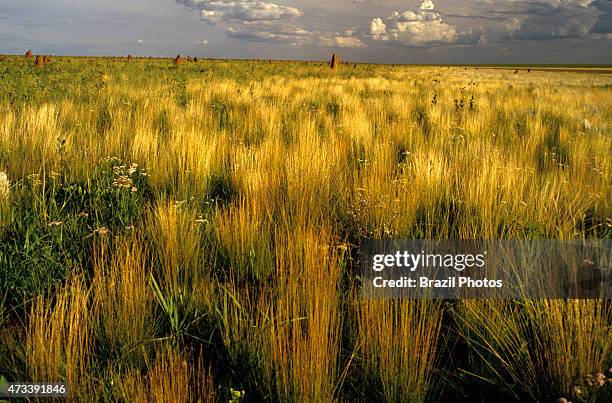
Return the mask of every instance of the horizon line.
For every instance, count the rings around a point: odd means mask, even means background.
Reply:
[[[537,66],[570,66],[583,67],[588,66],[612,68],[612,64],[608,63],[514,63],[510,64],[506,63],[407,63],[363,62],[358,61],[344,60],[341,59],[341,63],[353,64],[370,65],[407,66],[446,66],[450,67],[465,66],[513,66],[518,67]],[[204,56],[193,56],[188,53],[185,57],[182,53],[178,53],[184,58],[187,57],[198,58],[199,60],[218,61],[230,61],[279,62],[310,63],[329,63],[329,60],[315,59],[281,59],[259,58],[255,59],[251,58],[224,58]],[[123,55],[82,55],[60,54],[38,53],[32,53],[35,55],[47,55],[64,58],[89,58],[112,59],[126,59],[130,56],[135,59],[172,59],[176,56],[161,56],[125,54]],[[25,54],[4,53],[0,52],[0,56],[21,57],[25,57]]]

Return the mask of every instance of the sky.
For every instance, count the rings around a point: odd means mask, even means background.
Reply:
[[[344,60],[362,62],[426,64],[528,63],[565,64],[612,64],[612,0],[266,0],[262,1],[242,0],[0,0],[0,54],[23,54],[28,48],[39,54],[74,55],[113,55],[172,56],[178,53],[199,57],[326,60],[336,50]]]

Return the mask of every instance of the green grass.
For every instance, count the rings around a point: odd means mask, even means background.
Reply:
[[[612,74],[562,73],[455,67],[342,64],[336,73],[320,62],[201,60],[176,66],[168,59],[54,57],[42,70],[23,57],[4,56],[0,62],[0,171],[7,174],[8,190],[0,190],[0,374],[10,381],[67,381],[75,400],[155,401],[163,394],[179,401],[227,401],[231,399],[289,401],[377,400],[390,401],[551,401],[563,396],[576,401],[607,401],[611,383],[601,386],[586,376],[612,367],[612,314],[608,301],[369,301],[360,299],[358,248],[362,238],[553,239],[612,238],[612,125]]]

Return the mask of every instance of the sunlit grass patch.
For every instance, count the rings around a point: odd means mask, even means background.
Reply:
[[[7,57],[0,68],[0,278],[0,374],[9,380],[59,380],[68,382],[76,399],[87,400],[93,392],[100,400],[163,401],[166,394],[176,401],[218,400],[331,401],[529,400],[592,399],[596,374],[610,364],[610,306],[594,301],[360,301],[359,246],[363,238],[556,239],[606,238],[612,236],[611,77],[605,74],[535,72],[516,74],[504,70],[424,66],[342,65],[331,75],[327,63],[202,60],[173,64],[171,59],[55,58],[41,70],[22,57]],[[591,373],[580,399],[570,393]]]

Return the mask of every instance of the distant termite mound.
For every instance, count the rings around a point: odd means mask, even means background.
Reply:
[[[41,55],[37,55],[35,59],[35,67],[39,69],[43,68],[44,66],[44,59]]]
[[[33,54],[31,50],[29,50],[25,53],[25,57],[28,58],[32,58],[33,56]]]
[[[182,64],[182,58],[180,54],[178,54],[173,60],[173,64],[178,65]]]
[[[331,59],[330,66],[331,69],[337,69],[340,63],[340,59],[337,53],[334,52]]]

